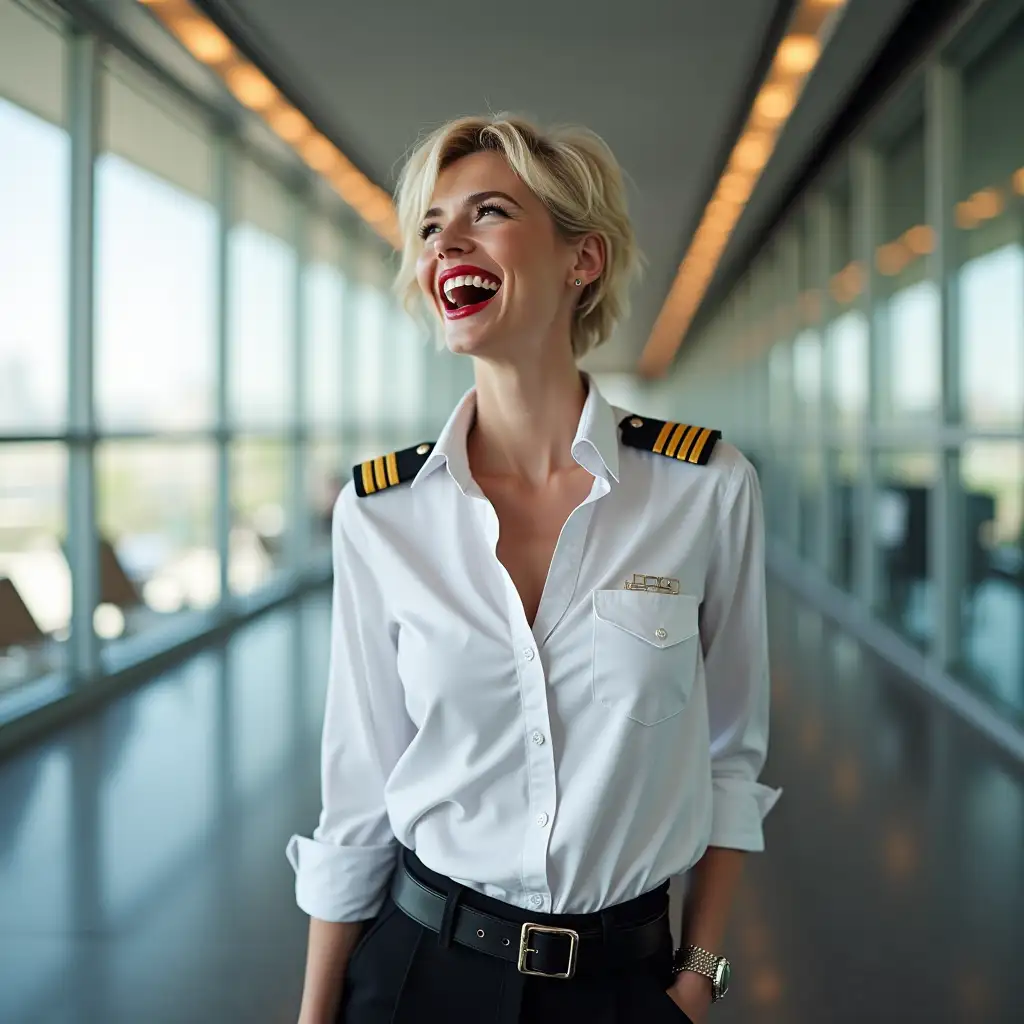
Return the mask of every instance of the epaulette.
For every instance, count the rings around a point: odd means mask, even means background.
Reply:
[[[434,442],[428,442],[363,462],[353,467],[353,476],[356,492],[359,497],[365,497],[413,479],[425,463],[429,453],[433,450]]]
[[[629,446],[697,465],[706,465],[716,444],[721,437],[721,431],[697,426],[665,421],[648,417],[630,416],[622,420],[620,424],[622,442]]]

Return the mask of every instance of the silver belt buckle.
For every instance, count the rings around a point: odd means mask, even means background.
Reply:
[[[573,977],[576,965],[579,940],[578,932],[571,929],[546,926],[527,922],[522,925],[518,961],[518,969],[521,974],[538,976],[562,980],[566,980]],[[539,952],[529,946],[530,932],[536,932],[568,936],[570,942],[567,968],[565,972],[551,973],[529,969],[527,965],[528,954]]]

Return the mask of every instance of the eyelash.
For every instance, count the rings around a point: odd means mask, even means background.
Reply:
[[[508,218],[509,214],[504,208],[494,203],[482,203],[477,208],[477,216],[478,220],[485,212],[497,213],[503,217]],[[433,228],[438,226],[433,223],[422,225],[418,232],[421,239],[425,241],[430,236]]]

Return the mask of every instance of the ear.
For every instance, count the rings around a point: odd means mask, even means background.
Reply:
[[[601,276],[605,268],[606,252],[604,241],[598,234],[588,234],[576,244],[577,256],[573,268],[574,277],[582,279],[584,287]]]

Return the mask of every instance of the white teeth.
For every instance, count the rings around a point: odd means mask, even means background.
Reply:
[[[493,291],[497,291],[499,286],[499,282],[479,276],[466,275],[449,278],[443,283],[443,290],[446,296],[451,300],[451,295],[453,290],[459,287],[466,286],[472,286]]]

